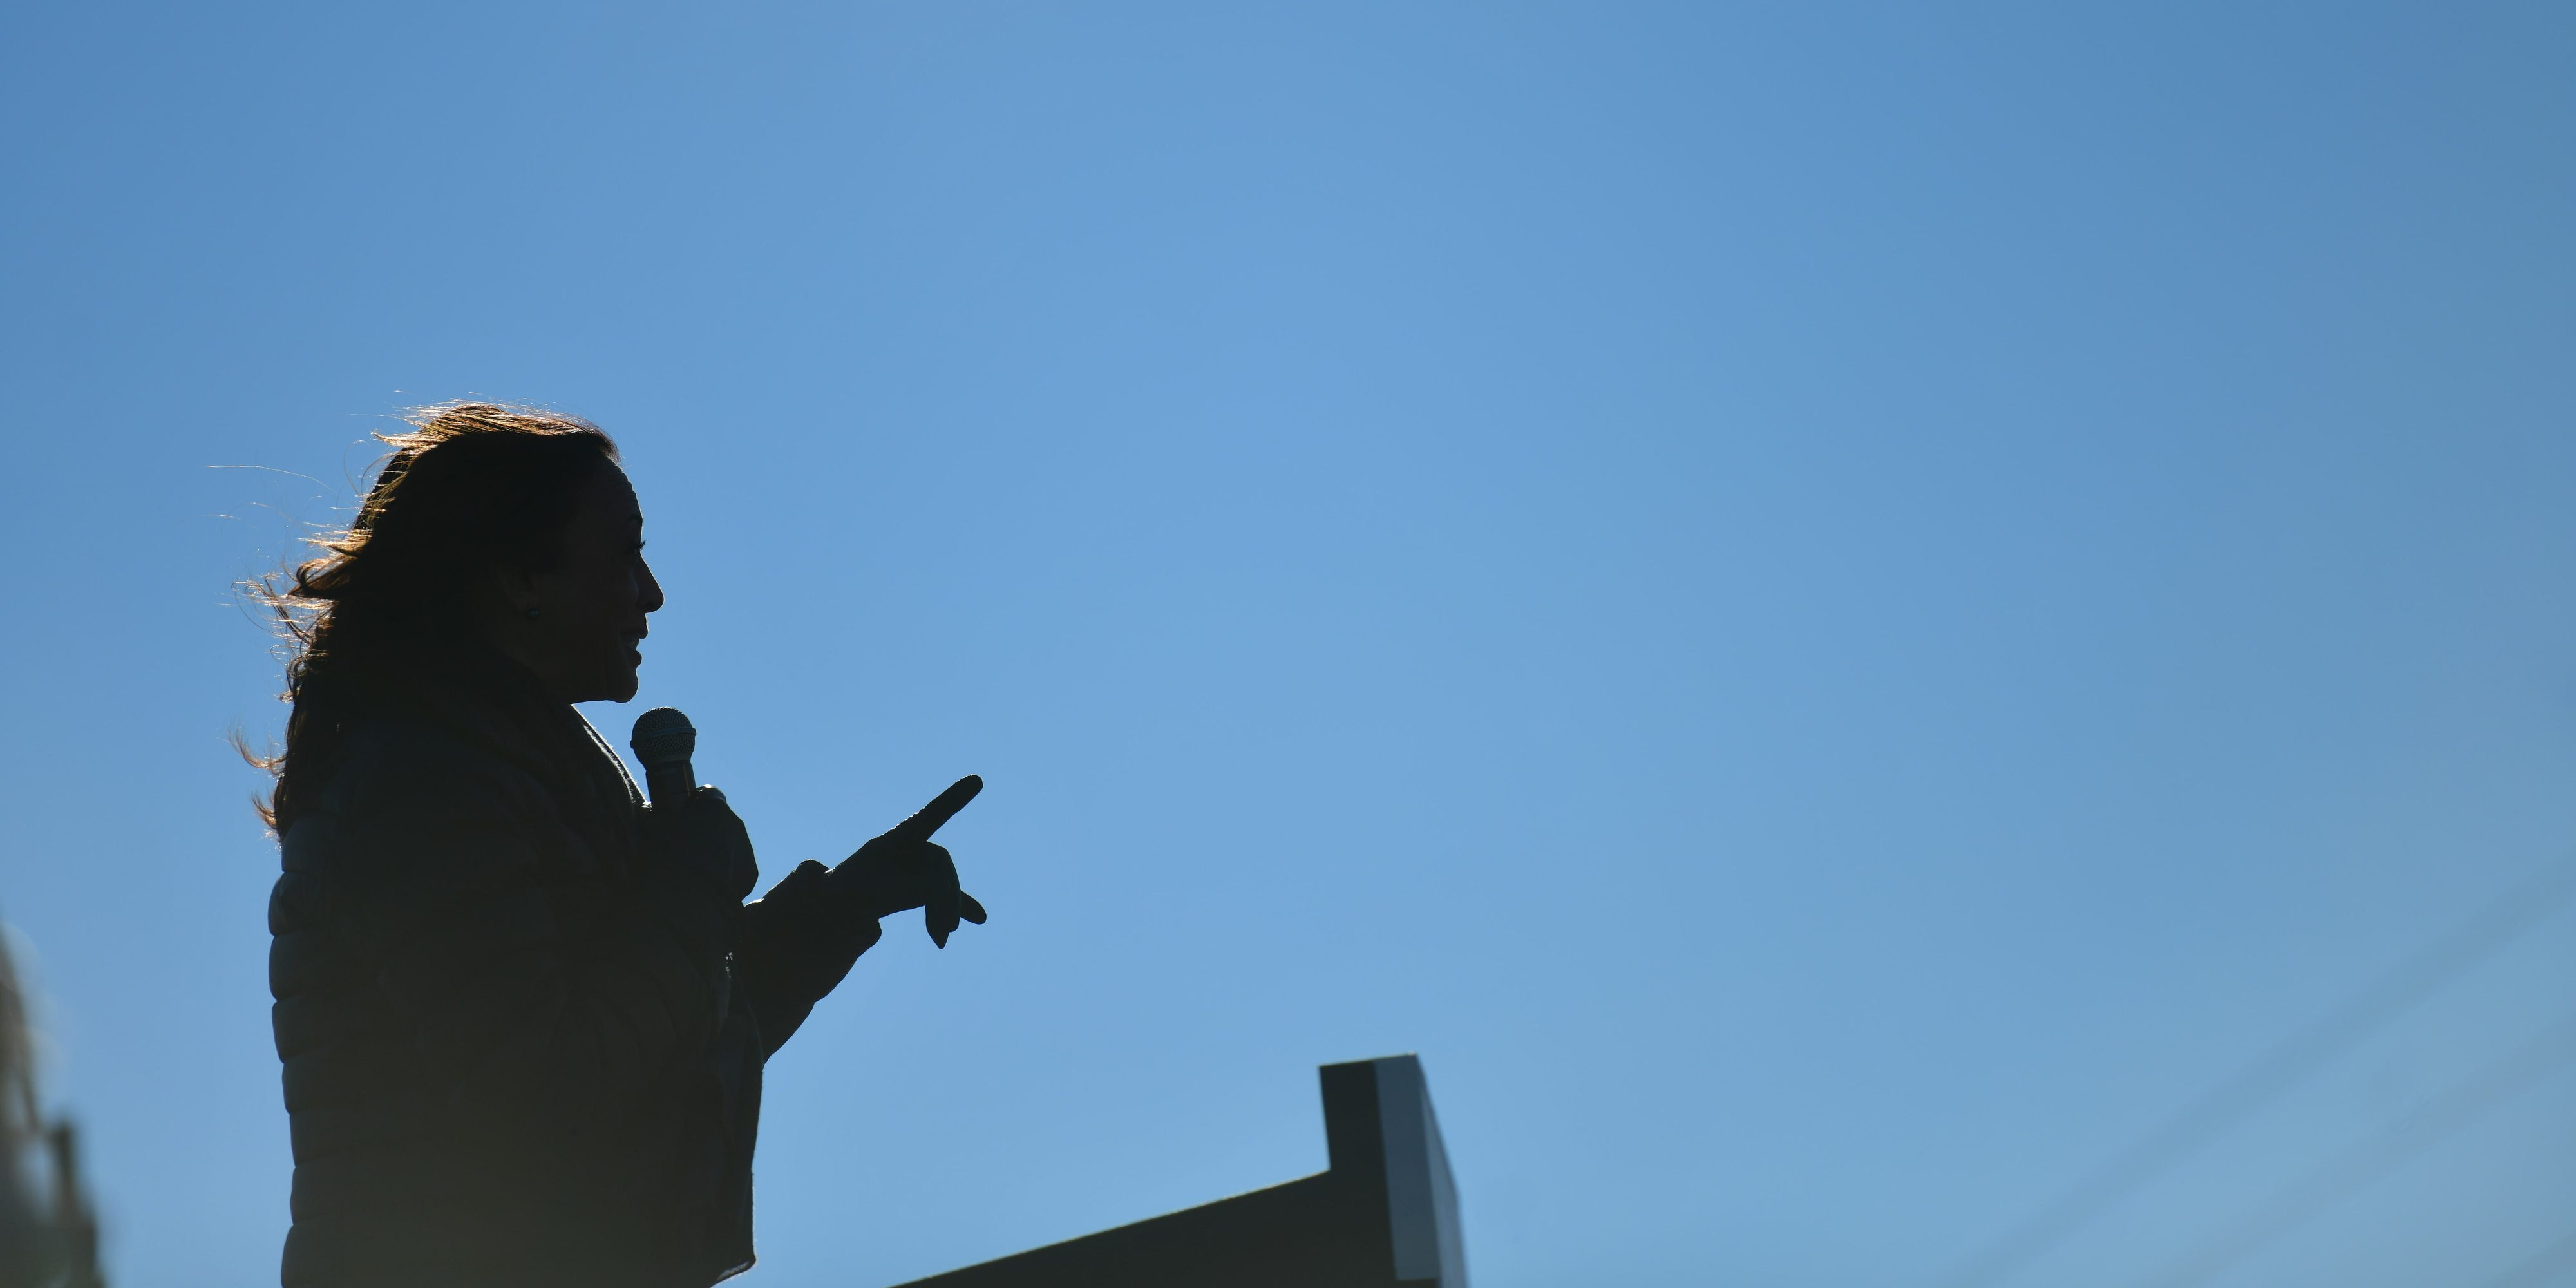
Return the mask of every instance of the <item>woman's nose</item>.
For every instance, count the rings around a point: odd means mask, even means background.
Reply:
[[[665,602],[665,596],[649,566],[639,561],[639,603],[642,611],[648,614],[659,610]]]

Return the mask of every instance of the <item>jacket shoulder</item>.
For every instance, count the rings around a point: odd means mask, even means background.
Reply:
[[[431,727],[371,721],[352,730],[334,772],[312,806],[293,820],[280,838],[281,875],[271,896],[270,930],[282,939],[316,924],[356,922],[378,932],[462,898],[480,897],[531,881],[548,867],[588,868],[590,848],[564,824],[544,784],[532,771],[499,753]]]

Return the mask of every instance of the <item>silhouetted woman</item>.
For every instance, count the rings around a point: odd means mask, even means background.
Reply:
[[[402,436],[350,527],[272,596],[293,637],[286,697],[294,704],[268,810],[285,868],[271,901],[273,1015],[296,1162],[285,1285],[622,1285],[702,1288],[752,1261],[750,1177],[762,1065],[879,934],[880,916],[924,906],[935,940],[983,911],[959,890],[947,852],[900,827],[832,870],[809,861],[748,907],[757,872],[745,829],[713,788],[648,809],[616,756],[570,704],[633,697],[648,621],[664,598],[642,556],[642,515],[610,439],[585,421],[529,409],[465,403],[425,411]]]

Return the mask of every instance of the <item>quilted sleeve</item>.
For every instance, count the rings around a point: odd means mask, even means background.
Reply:
[[[284,927],[271,951],[290,1112],[356,1098],[355,1078],[395,1079],[487,1122],[519,1124],[529,1131],[586,1133],[631,1116],[678,1062],[703,1052],[722,1016],[721,957],[639,902],[622,876],[563,824],[536,782],[501,765],[398,748],[345,764],[333,812],[300,819],[291,830],[272,920]],[[305,1039],[336,1022],[400,1026],[352,1049],[398,1052],[405,1069],[372,1069],[333,1059],[336,1044]],[[315,988],[311,976],[337,971],[339,988]],[[290,1035],[304,1043],[288,1055]]]

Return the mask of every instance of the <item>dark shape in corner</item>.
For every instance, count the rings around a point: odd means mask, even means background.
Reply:
[[[0,1288],[101,1288],[96,1220],[80,1178],[74,1129],[68,1121],[42,1119],[35,1081],[33,1036],[27,1021],[27,1007],[4,943],[0,945]]]
[[[1326,1066],[1320,1069],[1330,1170],[1274,1186],[916,1281],[902,1288],[1178,1288],[1222,1284],[1232,1288],[1467,1288],[1457,1195],[1420,1063],[1412,1054]]]

